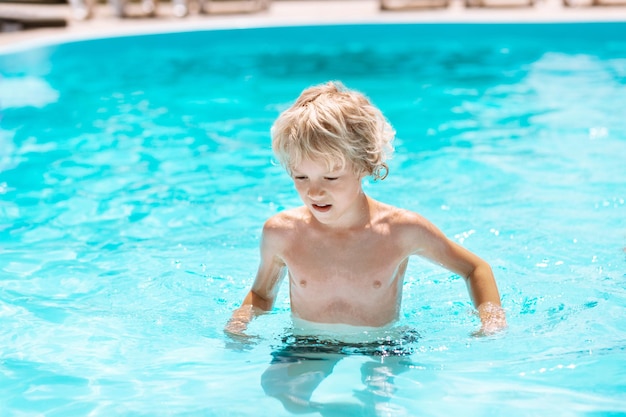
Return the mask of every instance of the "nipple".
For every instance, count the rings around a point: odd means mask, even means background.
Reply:
[[[373,283],[373,286],[375,289],[379,289],[382,285],[382,284],[379,280],[375,280]]]
[[[304,288],[305,286],[306,288],[307,282],[307,281],[303,279],[304,280],[300,280],[300,286]]]

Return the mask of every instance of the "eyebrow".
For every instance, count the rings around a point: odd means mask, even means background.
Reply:
[[[336,170],[327,171],[322,174],[322,176],[327,177],[336,177],[340,176],[343,172],[343,169],[334,169]],[[296,170],[292,169],[290,173],[294,176],[305,176],[308,175],[304,173]]]

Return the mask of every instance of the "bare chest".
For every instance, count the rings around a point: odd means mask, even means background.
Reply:
[[[393,256],[389,251],[382,248],[369,247],[360,245],[353,247],[343,247],[335,245],[315,245],[311,244],[293,251],[288,267],[294,282],[305,289],[308,285],[312,288],[328,285],[343,287],[356,287],[364,290],[368,288],[379,289],[393,278],[399,259]]]
[[[365,325],[382,325],[394,319],[398,310],[403,275],[406,267],[406,260],[402,253],[391,244],[380,239],[371,238],[366,240],[354,239],[338,239],[331,242],[321,239],[302,239],[292,245],[286,260],[290,278],[290,292],[293,311],[302,318],[314,321],[337,322]]]

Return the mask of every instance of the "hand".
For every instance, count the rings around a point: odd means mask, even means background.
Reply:
[[[245,331],[247,330],[248,322],[240,319],[234,316],[228,321],[223,331],[229,336],[232,337],[236,337],[245,336]]]
[[[255,336],[251,336],[246,334],[248,322],[232,317],[227,324],[224,329],[225,334],[230,338],[234,340],[248,340],[256,338]]]
[[[233,312],[232,316],[223,330],[228,337],[227,342],[227,347],[239,349],[249,349],[254,342],[260,338],[257,336],[251,336],[246,333],[249,324],[255,316],[263,312],[262,310],[252,304],[245,303]]]
[[[259,340],[259,336],[252,336],[245,333],[247,329],[247,323],[236,319],[231,319],[224,328],[224,332],[227,337],[225,347],[234,350],[249,350]]]
[[[245,333],[249,324],[255,316],[259,314],[259,310],[252,305],[248,304],[244,304],[233,312],[231,317],[226,325],[224,330],[227,335],[235,338],[248,337]]]
[[[478,314],[482,323],[480,330],[474,333],[475,336],[487,336],[495,334],[503,330],[507,327],[506,316],[504,309],[499,305],[490,302],[486,302],[478,306]]]

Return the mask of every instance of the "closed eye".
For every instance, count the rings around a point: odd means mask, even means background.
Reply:
[[[297,180],[304,180],[308,177],[304,176],[294,176],[294,179]]]
[[[324,177],[325,180],[330,181],[334,181],[338,179],[338,177]]]

